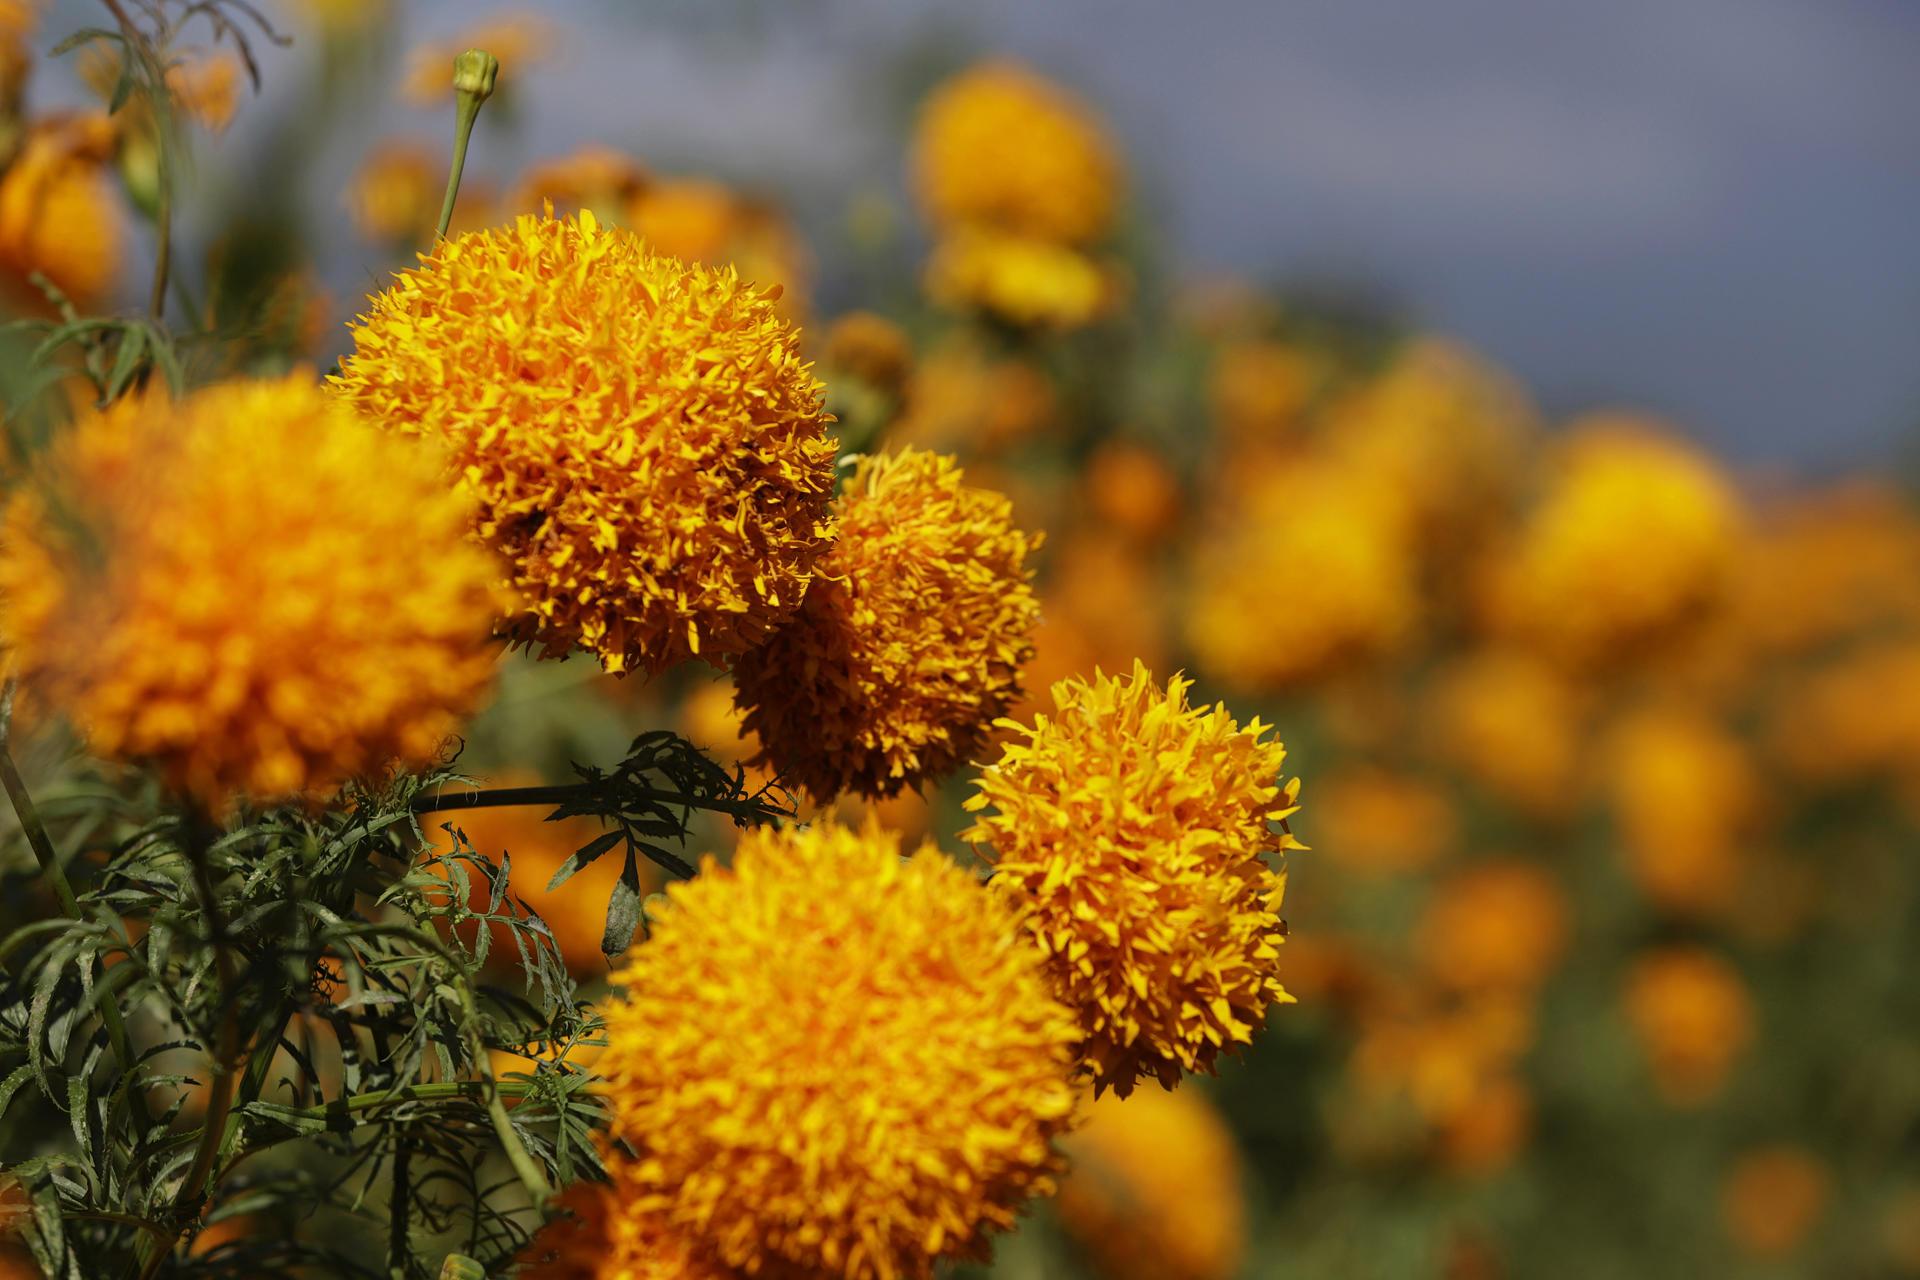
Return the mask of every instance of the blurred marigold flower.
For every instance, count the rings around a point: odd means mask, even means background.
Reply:
[[[510,87],[516,78],[545,58],[552,46],[552,29],[546,20],[534,12],[499,14],[470,28],[453,38],[424,43],[408,53],[401,96],[417,107],[434,107],[446,104],[453,98],[453,60],[463,51],[474,48],[485,50],[499,60],[506,73],[502,78],[503,87]]]
[[[1911,782],[1920,771],[1920,641],[1884,640],[1855,646],[1810,671],[1796,674],[1780,691],[1772,713],[1769,737],[1773,753],[1796,780],[1822,788],[1877,782]]]
[[[1743,543],[1730,624],[1746,640],[1773,654],[1805,654],[1831,642],[1864,635],[1886,625],[1914,629],[1920,622],[1920,521],[1911,502],[1891,486],[1876,480],[1852,480],[1792,496],[1765,509],[1755,536]]]
[[[1319,460],[1302,460],[1265,473],[1256,492],[1220,511],[1192,548],[1184,634],[1201,668],[1238,689],[1260,691],[1311,683],[1376,660],[1400,646],[1411,633],[1419,611],[1417,566],[1409,545],[1401,503],[1388,489],[1346,468]]]
[[[1119,161],[1102,126],[1080,101],[1017,62],[993,61],[971,67],[939,85],[923,103],[915,131],[912,162],[914,191],[930,220],[938,227],[981,226],[1061,244],[1080,244],[1100,238],[1112,222],[1123,181]]]
[[[224,133],[237,111],[241,81],[245,73],[238,55],[229,49],[222,47],[194,51],[167,68],[165,82],[177,108],[188,118],[215,134]]]
[[[626,992],[604,1009],[609,1046],[600,1059],[613,1135],[642,1153],[621,1179],[617,1212],[648,1215],[724,1262],[756,1274],[928,1278],[943,1259],[982,1256],[987,1231],[1008,1228],[1029,1197],[1051,1191],[1052,1147],[1075,1105],[1069,1076],[1073,1021],[1050,993],[1037,953],[1020,943],[1017,914],[969,873],[930,849],[903,860],[896,839],[872,826],[855,831],[828,824],[780,831],[760,827],[744,836],[730,869],[707,860],[698,878],[669,886],[667,904],[617,980]]]
[[[1087,1105],[1082,1123],[1062,1144],[1071,1169],[1062,1182],[1054,1208],[1065,1230],[1096,1263],[1098,1274],[1110,1280],[1228,1280],[1240,1274],[1247,1245],[1247,1208],[1240,1154],[1227,1121],[1199,1089],[1189,1088],[1171,1092],[1152,1090],[1124,1100],[1110,1094]]]
[[[1762,781],[1743,741],[1713,717],[1699,710],[1665,704],[1646,707],[1623,716],[1609,733],[1605,783],[1629,872],[1652,903],[1672,910],[1699,912],[1730,907],[1741,881],[1748,837],[1760,818],[1758,808],[1764,796]]]
[[[346,204],[357,231],[367,240],[396,245],[413,245],[427,241],[435,227],[443,190],[442,162],[434,148],[416,140],[402,139],[381,142],[368,153],[347,189]]]
[[[1669,1103],[1681,1106],[1699,1105],[1718,1093],[1736,1061],[1743,1054],[1754,1034],[1754,1014],[1750,995],[1738,972],[1723,957],[1701,946],[1675,944],[1646,952],[1634,963],[1624,991],[1626,1016],[1651,1066],[1657,1088]]]
[[[926,266],[926,289],[932,301],[953,311],[980,310],[1009,323],[1028,327],[1068,330],[1091,324],[1108,310],[1116,297],[1116,282],[1110,270],[1078,250],[1040,239],[975,228],[963,228],[944,237],[936,246]]]
[[[626,230],[600,228],[590,211],[575,221],[522,217],[509,226],[450,238],[379,296],[353,329],[355,344],[332,385],[343,398],[389,428],[441,441],[451,451],[464,487],[480,498],[479,534],[507,557],[521,606],[507,624],[510,638],[556,658],[579,646],[612,671],[657,671],[692,655],[720,664],[760,642],[797,607],[833,532],[828,511],[835,447],[823,417],[820,385],[799,355],[796,331],[732,271],[693,266],[654,254]]]
[[[523,173],[509,202],[514,213],[539,213],[549,204],[562,214],[589,208],[603,222],[624,219],[627,205],[650,179],[644,164],[623,152],[607,146],[586,146],[562,157],[538,163]],[[683,258],[690,257],[655,244],[655,249]]]
[[[995,358],[975,342],[956,340],[942,343],[925,354],[915,368],[909,384],[906,411],[888,433],[890,440],[972,456],[1002,450],[1046,432],[1061,417],[1058,396],[1045,374],[1025,360]]]
[[[1418,777],[1366,764],[1353,764],[1316,781],[1313,830],[1315,848],[1338,864],[1376,875],[1414,872],[1427,867],[1458,847],[1460,820],[1446,789]]]
[[[1645,421],[1614,415],[1594,415],[1570,427],[1542,499],[1524,519],[1509,557],[1494,567],[1491,610],[1499,630],[1538,643],[1551,656],[1583,664],[1614,664],[1664,644],[1726,597],[1745,520],[1734,488],[1710,460]]]
[[[1184,1071],[1212,1070],[1218,1055],[1250,1042],[1274,1002],[1291,1002],[1277,975],[1285,878],[1266,859],[1302,846],[1290,835],[1272,828],[1296,811],[1297,782],[1280,780],[1286,750],[1256,717],[1242,729],[1222,706],[1190,708],[1185,697],[1191,682],[1176,675],[1163,690],[1137,662],[1130,676],[1065,681],[1053,687],[1054,715],[1040,714],[1031,728],[1008,723],[1021,734],[981,776],[967,805],[976,822],[963,834],[996,869],[991,884],[1024,906],[1029,930],[1044,951],[1053,980],[1082,1022],[1081,1055],[1098,1092],[1110,1087],[1125,1097],[1140,1078],[1155,1078],[1171,1089]]]
[[[826,366],[845,375],[857,378],[883,391],[896,392],[903,387],[912,370],[913,352],[910,340],[897,324],[874,312],[857,309],[838,317],[828,329],[822,359]]]
[[[218,814],[237,801],[322,800],[347,780],[399,763],[415,767],[431,761],[479,701],[493,674],[494,563],[467,538],[470,502],[448,491],[438,457],[377,432],[298,374],[280,380],[218,384],[173,404],[157,393],[133,396],[82,420],[56,442],[31,485],[15,495],[0,527],[0,583],[12,660],[30,696],[71,720],[101,757],[152,764],[169,786]]]
[[[1207,391],[1211,412],[1221,434],[1230,442],[1273,442],[1292,435],[1325,372],[1300,346],[1274,339],[1259,338],[1228,342],[1216,352],[1209,368]]]
[[[1434,754],[1499,799],[1534,817],[1555,818],[1570,812],[1579,797],[1578,785],[1583,762],[1587,713],[1584,692],[1556,668],[1526,653],[1489,649],[1467,653],[1436,671],[1426,690],[1421,713],[1426,737]]]
[[[572,1185],[554,1202],[548,1222],[521,1249],[513,1275],[520,1280],[731,1280],[738,1273],[696,1253],[681,1235],[668,1228],[654,1215],[634,1211],[626,1200],[621,1183],[631,1163],[617,1156],[608,1158],[610,1183],[581,1181]]]
[[[730,264],[740,276],[777,300],[782,314],[794,319],[804,319],[810,272],[807,250],[790,222],[775,208],[749,198],[717,182],[697,177],[653,180],[641,185],[625,205],[626,222],[657,252],[686,261],[718,266]]]
[[[1570,931],[1570,910],[1565,891],[1552,874],[1537,863],[1510,859],[1482,862],[1453,872],[1437,885],[1416,929],[1415,944],[1423,969],[1443,987],[1460,992],[1533,992],[1546,980],[1566,949]]]
[[[1027,562],[1034,540],[1012,526],[1009,503],[1002,495],[963,484],[963,472],[949,457],[908,449],[861,459],[835,506],[839,533],[798,613],[736,662],[735,677],[746,728],[764,743],[764,762],[823,802],[847,790],[879,798],[942,776],[966,761],[1019,694],[1019,669],[1032,651],[1031,634],[1039,609]]]
[[[0,267],[19,296],[32,299],[41,297],[27,279],[34,271],[45,275],[81,308],[97,306],[111,292],[123,259],[123,229],[114,184],[103,166],[111,152],[112,127],[102,115],[48,118],[33,125],[0,180]]]
[[[1773,1145],[1744,1152],[1727,1175],[1720,1197],[1721,1218],[1728,1234],[1741,1252],[1753,1258],[1778,1259],[1794,1252],[1823,1217],[1832,1181],[1825,1165],[1810,1152],[1796,1145]]]
[[[1167,458],[1156,448],[1123,440],[1110,440],[1099,445],[1088,458],[1082,478],[1083,499],[1091,514],[1104,524],[1144,543],[1156,542],[1170,533],[1180,520],[1184,498],[1180,479]]]

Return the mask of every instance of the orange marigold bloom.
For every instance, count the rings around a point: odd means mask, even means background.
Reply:
[[[224,133],[236,113],[243,69],[238,55],[227,47],[198,51],[166,69],[165,80],[167,88],[182,113],[215,134]]]
[[[933,302],[955,311],[980,310],[1016,325],[1065,330],[1084,327],[1109,310],[1117,291],[1113,275],[1102,264],[1073,248],[1036,238],[970,227],[948,234],[936,247],[926,267],[926,290]]]
[[[1285,748],[1256,717],[1242,729],[1222,706],[1190,708],[1185,695],[1192,682],[1176,675],[1163,690],[1138,662],[1130,676],[1063,681],[1051,690],[1056,712],[1027,727],[1005,722],[1021,735],[981,777],[966,807],[979,816],[962,838],[975,843],[996,869],[991,883],[1025,907],[1028,927],[1047,957],[1049,973],[1083,1024],[1081,1055],[1099,1089],[1129,1094],[1138,1079],[1152,1077],[1173,1088],[1183,1071],[1211,1070],[1219,1054],[1251,1041],[1273,1003],[1292,1001],[1277,975],[1285,876],[1266,860],[1301,845],[1271,825],[1296,812],[1297,781],[1281,782]]]
[[[1533,640],[1554,656],[1577,662],[1608,662],[1663,641],[1723,600],[1731,583],[1744,515],[1734,490],[1712,461],[1653,426],[1636,419],[1598,414],[1571,428],[1547,491],[1523,524],[1510,559],[1494,570],[1491,607],[1501,629]]]
[[[1829,1198],[1831,1180],[1827,1167],[1812,1153],[1800,1147],[1785,1144],[1757,1148],[1742,1155],[1728,1175],[1721,1193],[1721,1216],[1728,1234],[1743,1253],[1756,1258],[1778,1258],[1792,1253],[1819,1222]]]
[[[1066,1230],[1097,1263],[1100,1275],[1112,1280],[1227,1280],[1240,1274],[1247,1245],[1247,1208],[1240,1154],[1227,1121],[1199,1090],[1148,1091],[1128,1100],[1109,1095],[1088,1105],[1081,1126],[1062,1143],[1071,1167],[1060,1188],[1055,1211]]]
[[[1748,863],[1747,838],[1757,821],[1764,786],[1744,742],[1730,729],[1700,710],[1664,704],[1642,708],[1623,717],[1611,731],[1605,777],[1616,826],[1632,878],[1655,904],[1677,911],[1704,911],[1730,905]]]
[[[1718,954],[1699,946],[1675,945],[1648,952],[1635,963],[1625,989],[1626,1015],[1650,1062],[1659,1092],[1674,1105],[1698,1105],[1718,1093],[1733,1065],[1753,1038],[1754,1014],[1748,990],[1733,966]]]
[[[1157,448],[1115,439],[1098,446],[1088,459],[1082,481],[1084,502],[1091,512],[1106,524],[1144,542],[1155,542],[1169,533],[1179,522],[1184,500],[1181,481],[1168,460]]]
[[[0,589],[13,661],[31,695],[71,719],[104,758],[153,763],[169,786],[219,813],[241,797],[260,802],[324,797],[345,781],[395,763],[417,766],[434,758],[490,683],[497,650],[489,639],[496,566],[466,537],[471,503],[448,490],[438,457],[372,429],[298,374],[279,380],[215,385],[174,404],[157,394],[125,398],[108,411],[85,417],[54,444],[31,485],[16,494],[0,526]]]
[[[634,1211],[620,1185],[630,1163],[614,1157],[608,1161],[612,1183],[580,1182],[570,1186],[553,1205],[553,1215],[518,1254],[517,1280],[731,1280],[735,1272],[695,1252],[680,1235],[667,1228],[656,1216]]]
[[[1453,850],[1459,843],[1459,817],[1445,788],[1418,777],[1366,765],[1352,765],[1316,780],[1313,832],[1315,847],[1339,863],[1369,874],[1393,874],[1419,871]]]
[[[103,163],[111,148],[112,125],[98,115],[36,122],[0,180],[0,268],[20,294],[37,300],[41,296],[28,280],[34,271],[43,274],[84,309],[96,305],[110,292],[120,270],[124,239],[115,186]]]
[[[1461,991],[1524,992],[1538,988],[1558,962],[1568,943],[1570,909],[1562,886],[1545,868],[1527,861],[1509,860],[1482,863],[1456,872],[1441,883],[1420,920],[1415,942],[1425,970],[1446,987]]]
[[[939,226],[979,225],[1064,244],[1083,243],[1101,237],[1112,221],[1122,182],[1119,162],[1104,131],[1084,105],[1063,90],[1015,62],[997,61],[976,65],[938,86],[922,106],[912,149],[915,192],[930,219]]]
[[[345,193],[348,211],[357,231],[365,238],[383,243],[410,244],[425,240],[436,224],[445,179],[439,173],[440,158],[436,149],[416,140],[386,140],[369,151]]]
[[[798,604],[832,538],[828,512],[836,450],[821,409],[822,388],[798,353],[796,331],[735,274],[656,256],[628,231],[603,228],[584,210],[575,221],[521,217],[513,225],[445,240],[382,295],[354,327],[355,351],[344,358],[333,386],[344,398],[392,429],[444,442],[481,508],[478,532],[507,557],[521,606],[506,625],[511,639],[556,658],[576,646],[596,655],[608,671],[659,670],[692,655],[720,664],[763,640]]]
[[[590,209],[603,221],[623,218],[626,205],[645,185],[650,175],[640,161],[612,147],[585,146],[567,155],[531,166],[523,175],[509,203],[515,213],[537,213],[549,204],[562,213]],[[674,256],[690,257],[658,245],[654,246]]]
[[[986,1232],[1008,1227],[1028,1197],[1051,1191],[1052,1148],[1074,1107],[1070,1065],[1073,1021],[1050,993],[1037,953],[1021,943],[1015,911],[968,872],[930,849],[903,860],[896,838],[872,826],[856,831],[828,825],[747,833],[729,869],[708,860],[697,878],[668,887],[669,901],[617,980],[626,992],[605,1009],[608,1047],[599,1060],[613,1133],[643,1154],[621,1181],[620,1212],[648,1215],[728,1265],[759,1274],[844,1276],[852,1280],[930,1276],[943,1259],[984,1256]]]
[[[1242,339],[1224,345],[1213,358],[1208,375],[1208,398],[1214,419],[1227,438],[1243,443],[1274,442],[1292,434],[1325,374],[1307,353],[1291,343],[1270,339]]]
[[[832,369],[862,380],[879,389],[891,392],[901,389],[912,369],[913,351],[910,339],[894,322],[872,311],[856,310],[842,315],[831,324],[826,339],[822,362]]]
[[[1537,817],[1553,817],[1568,813],[1576,799],[1585,741],[1586,699],[1560,670],[1526,653],[1485,650],[1459,658],[1440,671],[1429,686],[1421,713],[1426,735],[1437,755],[1501,800]]]
[[[765,744],[764,762],[823,802],[849,789],[871,797],[889,796],[951,771],[977,751],[989,726],[1019,697],[1019,668],[1032,651],[1031,633],[1040,609],[1026,562],[1033,540],[1012,526],[1007,498],[963,483],[963,472],[949,457],[906,448],[897,454],[862,458],[836,505],[839,535],[798,613],[762,645],[739,658],[734,674],[746,727]]]

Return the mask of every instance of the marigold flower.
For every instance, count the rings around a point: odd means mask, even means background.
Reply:
[[[357,231],[366,239],[389,244],[414,244],[425,240],[435,227],[442,195],[443,177],[437,172],[441,162],[434,148],[411,139],[384,141],[370,151],[353,178],[346,193],[347,209]]]
[[[1575,426],[1565,441],[1560,464],[1542,500],[1526,518],[1511,557],[1495,570],[1492,609],[1499,628],[1537,643],[1555,657],[1582,663],[1612,662],[1663,641],[1724,599],[1732,579],[1743,516],[1733,488],[1708,459],[1639,420],[1600,415]]]
[[[1795,495],[1769,509],[1756,536],[1743,542],[1728,626],[1749,642],[1772,654],[1804,654],[1830,642],[1891,625],[1912,630],[1920,621],[1920,519],[1909,500],[1890,485],[1874,480],[1854,480]]]
[[[1311,683],[1376,659],[1395,649],[1408,636],[1418,610],[1418,565],[1409,544],[1403,506],[1391,491],[1348,469],[1321,461],[1302,461],[1266,475],[1248,500],[1220,513],[1192,549],[1191,595],[1185,615],[1186,637],[1202,669],[1241,690],[1267,690]]]
[[[657,252],[686,261],[716,265],[731,264],[740,276],[777,299],[783,314],[797,318],[804,314],[809,268],[806,251],[793,227],[777,210],[748,198],[716,181],[700,178],[670,178],[643,183],[625,204],[625,219]]]
[[[238,55],[228,48],[200,50],[167,68],[165,75],[166,86],[179,110],[188,118],[215,134],[224,133],[236,113],[243,70]]]
[[[916,195],[929,218],[938,226],[981,225],[1064,244],[1084,243],[1102,236],[1112,220],[1123,180],[1111,141],[1085,106],[1062,89],[1015,62],[997,61],[975,65],[938,86],[922,106],[914,140],[913,177]]]
[[[1104,523],[1143,542],[1153,543],[1168,534],[1178,524],[1184,501],[1180,479],[1162,452],[1144,444],[1115,440],[1099,445],[1088,459],[1083,478],[1084,499],[1088,509]]]
[[[1551,873],[1535,863],[1501,859],[1463,868],[1439,884],[1416,929],[1416,948],[1426,971],[1445,988],[1468,992],[1532,992],[1549,976],[1567,946],[1570,912],[1565,891]]]
[[[1656,1086],[1667,1101],[1677,1106],[1698,1105],[1716,1094],[1754,1034],[1752,999],[1738,973],[1721,955],[1696,945],[1674,945],[1647,952],[1634,965],[1625,988],[1625,1012],[1653,1071]]]
[[[347,780],[398,763],[415,767],[435,757],[492,679],[493,562],[466,537],[471,505],[447,489],[437,458],[371,429],[297,373],[280,380],[218,384],[174,404],[157,394],[130,397],[80,421],[53,446],[31,485],[16,494],[0,524],[0,585],[12,658],[29,695],[69,718],[103,758],[151,763],[168,785],[218,814],[242,797],[259,802],[323,798]]]
[[[1151,1091],[1124,1100],[1112,1095],[1091,1102],[1079,1127],[1062,1144],[1071,1166],[1055,1202],[1056,1213],[1069,1235],[1095,1260],[1100,1274],[1110,1280],[1227,1280],[1241,1273],[1247,1242],[1247,1209],[1240,1154],[1227,1122],[1199,1090]]]
[[[964,340],[948,341],[928,352],[915,368],[908,387],[906,412],[888,432],[889,439],[926,448],[974,453],[998,451],[1042,433],[1060,417],[1057,396],[1046,375],[1025,360],[992,358],[979,344]]]
[[[1053,981],[1082,1021],[1081,1059],[1092,1072],[1095,1089],[1130,1094],[1137,1079],[1152,1077],[1171,1089],[1184,1071],[1211,1070],[1218,1055],[1250,1042],[1272,1003],[1291,1001],[1277,974],[1285,877],[1265,860],[1300,846],[1292,836],[1271,827],[1296,811],[1297,782],[1279,779],[1286,752],[1256,717],[1243,730],[1222,706],[1188,707],[1189,681],[1176,675],[1163,691],[1137,662],[1130,676],[1063,681],[1051,690],[1056,714],[1038,716],[1032,728],[1006,722],[1026,740],[1009,743],[966,804],[976,821],[964,834],[996,868],[991,883],[1026,908],[1028,928],[1045,954]]]
[[[1064,330],[1085,327],[1108,310],[1117,292],[1111,273],[1098,262],[1075,249],[1041,239],[976,228],[962,228],[940,240],[926,266],[926,293],[937,304],[955,311],[980,310],[1015,325]]]
[[[1763,784],[1742,740],[1704,711],[1661,704],[1640,709],[1620,719],[1609,736],[1606,787],[1629,870],[1638,886],[1656,904],[1676,911],[1700,911],[1729,906],[1742,878],[1748,834],[1757,821]]]
[[[524,173],[509,203],[514,213],[537,213],[549,204],[562,213],[591,209],[600,220],[613,221],[623,217],[627,203],[645,186],[649,176],[645,167],[634,158],[609,146],[587,146],[561,157],[534,165]],[[675,256],[688,256],[663,250]]]
[[[45,120],[32,127],[0,180],[0,267],[19,294],[38,300],[40,293],[27,281],[32,272],[42,273],[84,309],[96,305],[109,293],[119,273],[123,252],[123,232],[114,185],[103,164],[110,152],[112,128],[103,117],[85,116]]]
[[[708,860],[696,880],[670,885],[667,904],[617,980],[626,992],[604,1010],[609,1046],[601,1058],[613,1135],[643,1153],[622,1181],[620,1212],[650,1215],[726,1264],[759,1274],[927,1278],[942,1259],[984,1256],[986,1232],[1008,1227],[1027,1198],[1051,1191],[1052,1140],[1066,1126],[1075,1101],[1069,1075],[1073,1022],[1050,993],[1036,953],[1020,942],[1016,913],[966,871],[929,849],[902,860],[896,838],[879,830],[818,826],[744,835],[731,869]]]
[[[1781,1144],[1757,1148],[1743,1154],[1728,1174],[1721,1193],[1721,1217],[1729,1236],[1743,1253],[1754,1258],[1779,1258],[1792,1253],[1818,1224],[1829,1199],[1831,1180],[1827,1167],[1809,1151],[1797,1146]]]
[[[1365,765],[1354,765],[1316,780],[1313,835],[1315,846],[1337,861],[1368,874],[1385,875],[1418,871],[1439,859],[1458,846],[1460,821],[1445,788],[1414,776]]]
[[[897,324],[874,312],[858,310],[841,315],[828,329],[822,361],[831,368],[861,380],[881,390],[892,392],[901,388],[912,368],[913,352],[910,340]]]
[[[1788,683],[1774,711],[1770,735],[1774,752],[1797,780],[1821,786],[1912,780],[1920,753],[1920,642],[1889,639],[1861,645]]]
[[[1565,815],[1578,797],[1588,714],[1583,692],[1558,669],[1532,655],[1512,651],[1484,650],[1462,656],[1437,672],[1427,690],[1422,712],[1425,734],[1437,756],[1496,797],[1530,815],[1547,818]]]
[[[567,1189],[554,1204],[551,1217],[518,1254],[517,1280],[730,1280],[737,1273],[695,1252],[685,1240],[652,1215],[637,1212],[625,1201],[620,1183],[629,1166],[627,1162],[614,1157],[608,1161],[612,1183],[578,1182]]]
[[[889,796],[949,772],[974,754],[990,725],[1019,697],[1019,668],[1032,651],[1031,633],[1040,609],[1026,561],[1034,541],[1011,525],[1009,501],[997,493],[965,485],[961,469],[946,456],[906,448],[895,455],[862,458],[836,505],[839,535],[798,613],[735,664],[735,678],[746,727],[764,743],[764,761],[822,802],[848,790],[872,797]]]
[[[344,398],[392,429],[444,442],[481,507],[479,534],[507,557],[522,607],[507,623],[509,638],[553,658],[576,646],[596,655],[608,671],[659,670],[691,655],[719,664],[756,644],[797,607],[827,546],[835,444],[826,431],[819,384],[798,354],[796,332],[733,273],[656,256],[627,231],[601,228],[590,211],[574,221],[522,217],[509,226],[447,239],[377,299],[353,329],[355,344],[333,385]]]
[[[1324,370],[1295,344],[1272,339],[1242,339],[1221,347],[1210,366],[1207,391],[1212,414],[1223,434],[1235,441],[1269,443],[1286,438],[1299,424],[1306,407],[1324,377]]]

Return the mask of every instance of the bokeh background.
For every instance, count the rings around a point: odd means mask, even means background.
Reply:
[[[334,358],[348,317],[431,233],[452,125],[446,59],[476,41],[502,57],[502,94],[481,116],[457,224],[575,206],[783,289],[852,439],[950,449],[1048,539],[1027,716],[1056,678],[1144,661],[1277,726],[1305,783],[1289,892],[1287,981],[1298,997],[1219,1078],[1094,1104],[1063,1193],[1002,1247],[992,1274],[1011,1278],[1920,1276],[1920,873],[1920,527],[1905,482],[1919,396],[1920,11],[1900,3],[1628,0],[1604,6],[1207,3],[883,4],[875,0],[488,5],[294,0],[262,7],[291,44],[255,40],[262,90],[218,54],[182,72],[194,164],[180,191],[182,294],[177,302],[253,371]],[[136,123],[102,121],[99,70],[46,51],[95,7],[62,2],[37,15],[0,200],[0,265],[25,311],[35,268],[93,307],[138,304],[153,178]],[[1089,135],[1123,178],[1094,231],[1020,249],[943,285],[925,266],[975,228],[928,208],[915,166],[930,93],[1000,76]],[[637,729],[668,723],[727,758],[747,760],[724,678],[681,672],[649,685],[516,661],[465,760],[501,784],[613,758]],[[535,881],[586,836],[508,813],[467,827]],[[594,980],[607,866],[535,901]],[[956,848],[965,779],[879,807],[885,820]],[[1030,150],[1038,133],[1006,128],[987,149]],[[70,217],[34,221],[57,191]]]

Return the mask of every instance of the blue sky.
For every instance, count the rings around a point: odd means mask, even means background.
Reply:
[[[1461,336],[1517,370],[1555,411],[1619,402],[1667,412],[1698,436],[1745,460],[1823,470],[1891,459],[1920,434],[1920,3],[1837,0],[1607,0],[1602,5],[1513,0],[1208,0],[1176,6],[1161,0],[779,0],[572,0],[538,6],[564,29],[552,62],[524,81],[526,112],[515,135],[482,137],[482,170],[597,140],[759,181],[821,214],[859,191],[899,183],[902,57],[928,47],[1018,54],[1077,87],[1106,111],[1129,148],[1142,197],[1191,271],[1350,278],[1400,300],[1421,323]],[[351,171],[356,131],[445,131],[444,118],[383,106],[343,133],[328,182]],[[450,32],[496,9],[482,0],[417,0],[401,6],[409,35]]]

